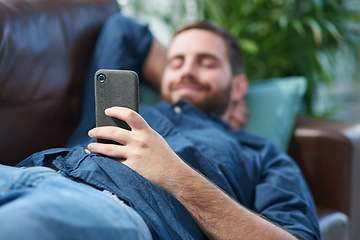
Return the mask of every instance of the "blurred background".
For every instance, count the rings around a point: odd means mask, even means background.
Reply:
[[[142,0],[118,0],[123,12],[141,22],[149,23],[151,30],[163,45],[167,46],[175,29],[185,23],[200,19],[206,19],[211,20],[226,28],[237,38],[244,53],[248,78],[252,81],[254,80],[290,76],[305,76],[308,80],[308,88],[304,102],[303,113],[317,117],[352,122],[360,122],[360,0],[228,0],[224,1],[212,0],[148,0],[145,5]]]

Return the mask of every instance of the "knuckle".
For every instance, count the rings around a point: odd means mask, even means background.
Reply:
[[[141,149],[145,149],[150,147],[149,146],[146,141],[145,141],[141,139],[136,139],[135,142],[137,146]]]
[[[113,128],[109,128],[108,132],[111,137],[113,137],[117,135],[117,130],[119,129]]]
[[[128,119],[133,119],[136,115],[136,114],[133,110],[129,109],[127,109],[126,116]]]
[[[109,145],[105,148],[106,155],[113,157],[117,157],[117,155],[118,155],[116,150],[113,146]]]

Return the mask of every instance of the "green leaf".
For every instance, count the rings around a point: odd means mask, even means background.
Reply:
[[[306,22],[309,26],[312,32],[313,37],[315,42],[317,45],[321,45],[322,43],[322,32],[320,24],[314,20],[315,19],[308,17],[310,18],[306,18]]]
[[[292,26],[300,36],[304,36],[305,34],[305,30],[303,25],[301,21],[297,19],[296,19],[292,21],[291,24]]]
[[[335,39],[339,42],[343,41],[344,39],[342,35],[340,33],[335,25],[329,21],[324,21],[325,28],[327,29],[334,39]]]
[[[259,51],[259,47],[256,43],[256,42],[250,39],[246,39],[244,38],[239,41],[239,45],[241,46],[242,50],[250,54],[254,55],[258,53]]]

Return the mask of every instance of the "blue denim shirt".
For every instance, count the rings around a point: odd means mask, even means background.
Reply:
[[[277,151],[269,141],[255,136],[244,131],[231,131],[227,125],[218,117],[204,113],[182,101],[172,106],[166,103],[160,103],[154,107],[141,106],[140,112],[150,126],[162,135],[174,151],[188,164],[202,173],[231,196],[246,207],[263,216],[299,237],[303,239],[320,239],[316,212],[312,197],[299,169],[292,159],[284,153]],[[35,154],[22,162],[19,166],[43,165],[46,161],[50,161],[68,177],[91,185],[99,189],[105,189],[114,193],[137,211],[143,218],[148,225],[155,239],[206,239],[184,207],[170,194],[152,183],[121,163],[93,153],[88,154],[81,146],[70,149],[54,149]]]

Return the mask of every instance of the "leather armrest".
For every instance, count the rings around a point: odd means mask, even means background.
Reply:
[[[343,212],[349,216],[351,226],[360,226],[360,190],[359,186],[360,182],[360,124],[354,124],[325,120],[313,119],[306,117],[298,117],[290,144],[289,149],[289,153],[300,166],[312,192],[317,206],[321,206],[327,208]],[[351,236],[359,235],[360,231],[354,227],[351,231]]]
[[[323,208],[318,208],[318,212],[320,229],[322,238],[322,240],[345,240],[349,239],[349,231],[350,225],[349,220],[347,215],[341,212]]]

